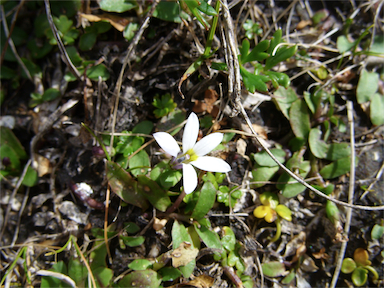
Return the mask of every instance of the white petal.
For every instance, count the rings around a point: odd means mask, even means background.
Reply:
[[[205,157],[200,157],[196,160],[191,162],[191,164],[201,170],[212,172],[221,172],[223,173],[231,171],[231,168],[229,164],[223,160],[222,159],[208,156],[203,156]]]
[[[182,164],[183,168],[183,185],[185,193],[188,194],[192,193],[195,189],[197,185],[197,174],[195,170],[192,165],[188,164]]]
[[[205,137],[198,142],[196,144],[193,148],[194,152],[199,156],[203,156],[209,153],[210,152],[220,144],[223,138],[223,134],[221,133],[213,133]]]
[[[183,146],[183,153],[186,153],[189,149],[193,148],[197,140],[199,129],[199,122],[198,118],[196,114],[192,112],[190,115],[184,128],[183,138],[182,142]]]
[[[153,136],[157,142],[160,147],[167,153],[175,157],[177,157],[178,153],[180,152],[180,148],[178,144],[174,138],[168,133],[164,132],[156,132],[158,133],[154,133]]]

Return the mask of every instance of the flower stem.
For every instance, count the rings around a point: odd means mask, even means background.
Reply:
[[[166,214],[168,214],[172,213],[178,208],[186,194],[184,190],[183,190],[177,199],[172,206],[167,209]]]
[[[275,221],[276,225],[276,233],[274,237],[270,239],[271,242],[275,242],[276,241],[280,238],[281,234],[281,225],[279,217],[277,217]]]

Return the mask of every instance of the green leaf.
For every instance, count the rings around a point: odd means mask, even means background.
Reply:
[[[64,14],[68,16],[69,17],[74,17],[80,9],[81,7],[81,1],[75,0],[67,0],[63,1],[54,1],[51,3],[51,7],[53,15],[60,15]]]
[[[337,48],[341,54],[348,51],[352,49],[356,44],[356,42],[350,42],[347,38],[346,36],[342,35],[337,38]]]
[[[286,271],[285,266],[283,263],[277,261],[273,261],[271,262],[263,263],[262,266],[262,270],[264,275],[270,277],[278,277],[284,275],[285,271]]]
[[[191,248],[195,248],[192,239],[184,225],[179,223],[178,221],[175,221],[173,226],[172,228],[172,232],[173,248],[174,250],[178,248],[182,242],[188,242],[192,244]],[[192,273],[196,265],[196,260],[192,260],[192,261],[187,264],[187,265],[179,267],[180,271],[182,272],[184,277],[188,278]]]
[[[298,46],[294,46],[289,48],[283,47],[279,48],[274,56],[267,58],[266,63],[264,69],[265,71],[269,70],[273,67],[286,60],[290,58],[296,53],[297,47]]]
[[[196,7],[199,10],[205,14],[209,16],[216,16],[218,14],[215,9],[206,2],[206,0],[202,0],[201,2],[200,0],[200,5]]]
[[[248,54],[250,47],[250,41],[249,43],[248,39],[244,39],[242,42],[242,46],[239,48],[240,54],[241,55],[240,58],[241,63],[245,63],[248,61],[245,61],[246,57]]]
[[[263,73],[269,77],[274,87],[276,88],[280,87],[280,85],[286,88],[291,84],[290,79],[288,75],[284,73],[272,71],[266,71]]]
[[[274,34],[270,42],[270,45],[267,51],[268,54],[272,54],[273,51],[278,44],[281,43],[282,32],[281,28],[274,33]]]
[[[268,90],[267,85],[264,83],[270,80],[267,76],[260,75],[256,75],[249,72],[242,66],[240,66],[240,72],[245,86],[249,92],[254,93],[257,89],[258,91],[267,92]]]
[[[58,30],[64,34],[68,31],[69,31],[73,24],[73,21],[69,19],[68,18],[66,15],[60,15],[60,17],[59,18],[55,17],[53,17],[54,22]]]
[[[91,79],[91,80],[98,81],[99,77],[100,76],[103,81],[105,81],[109,79],[110,75],[109,71],[108,73],[108,68],[104,65],[102,64],[98,64],[100,65],[93,66],[88,69],[87,69],[86,73],[87,77]]]
[[[74,46],[68,46],[70,47],[66,47],[66,51],[70,59],[75,66],[80,66],[82,64],[83,60]]]
[[[308,138],[310,130],[310,120],[309,111],[306,104],[304,100],[300,99],[299,99],[294,102],[293,102],[289,112],[289,119],[291,126],[292,129],[296,137],[306,139]]]
[[[339,210],[336,204],[331,201],[327,200],[326,209],[326,213],[328,218],[333,224],[337,223],[340,219],[340,215]]]
[[[43,42],[41,43],[37,40],[39,39],[30,39],[32,40],[28,41],[27,46],[30,52],[31,52],[31,56],[36,59],[40,59],[47,55],[52,49],[54,47],[48,42]]]
[[[262,41],[252,49],[252,50],[248,55],[249,47],[249,43],[247,39],[243,40],[243,45],[247,43],[248,42],[247,47],[246,45],[247,50],[244,49],[244,56],[242,52],[241,57],[241,62],[244,63],[248,62],[257,61],[259,62],[262,61],[268,57],[269,57],[269,54],[265,52],[269,46],[269,41],[267,40]]]
[[[311,151],[314,156],[321,159],[325,158],[329,149],[329,145],[323,141],[321,139],[321,135],[322,133],[320,129],[316,128],[312,128],[310,131],[308,140]]]
[[[162,281],[173,281],[177,279],[181,276],[181,273],[179,269],[172,267],[163,267],[158,271],[162,276]]]
[[[205,182],[200,192],[198,200],[194,209],[191,216],[192,218],[197,219],[203,218],[210,210],[213,206],[215,202],[216,196],[216,189],[212,183],[210,182]]]
[[[27,171],[24,178],[22,182],[23,185],[30,187],[32,187],[37,184],[38,180],[38,176],[37,172],[33,168],[29,166],[27,169]]]
[[[332,179],[340,176],[345,174],[350,171],[350,168],[351,158],[349,155],[348,157],[342,158],[335,161],[323,167],[320,171],[320,175],[325,179]]]
[[[180,245],[182,242],[186,242],[193,243],[191,237],[188,233],[187,230],[183,224],[181,224],[177,221],[175,221],[172,227],[172,233],[173,245],[173,249],[177,249]]]
[[[346,274],[352,273],[355,269],[356,268],[356,264],[354,260],[351,258],[345,258],[342,263],[341,271]]]
[[[37,38],[40,38],[46,35],[47,34],[45,34],[47,30],[50,30],[50,26],[46,15],[44,12],[43,14],[37,15],[34,20],[34,33]],[[36,41],[36,39],[33,40]],[[15,28],[17,27],[16,25]]]
[[[353,284],[359,287],[364,285],[366,282],[368,278],[368,270],[367,270],[362,267],[357,267],[353,272],[351,277]]]
[[[125,27],[123,33],[123,37],[129,41],[132,40],[135,35],[135,33],[139,28],[139,24],[137,23],[131,22]]]
[[[91,50],[94,45],[95,45],[97,38],[97,33],[94,31],[90,31],[92,32],[87,32],[85,33],[80,36],[79,45],[80,50],[85,51]]]
[[[280,168],[279,166],[274,166],[276,167],[258,167],[252,170],[253,182],[266,182],[270,180],[276,173]],[[263,186],[267,184],[268,183],[256,183],[251,186],[255,189]]]
[[[139,152],[130,159],[128,163],[131,170],[132,175],[136,177],[139,175],[144,175],[147,173],[150,166],[150,162],[149,157],[146,151],[142,150]],[[137,167],[139,168],[135,169],[133,169]]]
[[[86,279],[88,275],[88,271],[84,264],[79,261],[78,259],[72,258],[69,260],[68,267],[68,276],[73,280],[74,280],[77,285],[80,286],[85,283],[85,279]]]
[[[22,60],[22,61],[27,68],[29,72],[32,77],[36,76],[40,78],[42,78],[42,73],[40,67],[36,65],[36,64],[29,60],[25,58],[21,58]],[[21,75],[22,77],[27,79],[28,77],[25,73],[23,69],[21,71]]]
[[[284,173],[279,177],[278,182],[287,183],[285,184],[277,184],[276,187],[282,191],[282,195],[287,198],[294,197],[304,191],[306,188],[303,184],[297,183],[288,184],[288,182],[295,182],[296,180],[287,173]],[[299,174],[303,179],[307,176],[310,170],[310,161],[304,161],[302,157],[300,159],[298,151],[286,162],[286,167],[292,171],[299,170]]]
[[[272,98],[276,105],[287,119],[289,119],[289,111],[291,107],[292,103],[294,103],[298,98],[295,92],[292,88],[288,88],[280,87],[275,91],[274,96],[276,96]]]
[[[335,186],[334,184],[330,184],[325,187],[317,185],[311,185],[315,188],[320,191],[329,196],[334,190]]]
[[[197,233],[201,239],[205,244],[208,248],[218,249],[222,249],[222,242],[221,244],[218,234],[210,230],[205,226],[197,227],[200,226],[196,223],[195,222],[194,226]]]
[[[228,254],[227,262],[228,266],[233,267],[239,263],[237,262],[241,262],[241,259],[238,253],[239,252],[232,250],[234,251],[230,251]]]
[[[363,69],[361,73],[357,87],[356,95],[358,103],[361,104],[370,101],[378,89],[379,77],[378,73],[374,72],[368,72],[367,70]]]
[[[234,233],[230,227],[226,226],[224,226],[223,229],[223,237],[221,238],[221,242],[224,248],[229,252],[234,250],[235,248],[236,242],[236,238]]]
[[[180,7],[177,2],[169,1],[160,1],[157,6],[153,14],[153,17],[155,17],[165,21],[168,21],[176,23],[181,23],[181,19],[180,16],[181,14],[182,18],[187,18],[188,16],[184,11],[180,11]]]
[[[375,224],[372,229],[371,234],[371,238],[374,239],[379,239],[383,236],[384,232],[384,226],[376,224]]]
[[[92,269],[96,282],[97,283],[99,284],[99,287],[110,287],[110,284],[113,276],[113,272],[111,269],[101,266],[94,269]],[[87,284],[89,283],[87,281],[85,287],[90,287],[91,285]]]
[[[116,12],[120,13],[128,11],[134,8],[136,8],[136,1],[124,0],[101,0],[99,3],[100,9],[110,12]]]
[[[129,173],[128,173],[117,164],[109,160],[106,165],[107,176],[109,184],[113,192],[119,196],[122,200],[126,202],[146,210],[149,206],[148,202],[142,191],[137,189],[137,182],[131,177]]]
[[[57,99],[61,95],[60,91],[54,88],[50,88],[46,90],[42,96],[43,101],[47,101],[45,102],[51,101]]]
[[[153,128],[153,123],[152,121],[144,120],[146,121],[142,121],[135,126],[132,131],[132,133],[139,133],[146,134],[150,134]]]
[[[97,31],[98,34],[100,34],[104,33],[108,31],[112,28],[112,25],[107,21],[98,21],[100,22],[95,22],[93,25],[93,26]]]
[[[383,35],[376,35],[374,38],[374,40],[370,48],[370,52],[381,53],[379,54],[384,54],[384,39]]]
[[[261,166],[272,167],[278,166],[278,164],[269,156],[267,152],[263,150],[263,151],[256,153],[255,153],[253,157],[256,163]],[[270,152],[280,161],[278,162],[284,163],[286,154],[284,150],[276,148],[272,149],[270,149]]]
[[[329,143],[329,148],[325,157],[325,159],[332,161],[333,161],[344,158],[350,156],[351,152],[351,150],[348,143],[331,143],[330,145]]]
[[[374,93],[372,97],[370,105],[370,115],[371,121],[373,125],[378,126],[384,124],[384,112],[383,114],[384,108],[384,96],[379,94],[380,93]]]
[[[86,279],[88,275],[88,271],[84,264],[80,263],[81,262],[77,259],[72,258],[69,260],[68,267],[68,276],[79,286],[81,286],[81,284],[85,285],[85,279]]]
[[[61,287],[67,287],[60,279],[50,276],[43,276],[41,282],[40,287],[42,288]],[[67,274],[67,268],[63,261],[58,261],[60,262],[55,263],[50,270],[56,272],[61,273],[65,275]]]
[[[282,204],[279,204],[275,209],[278,215],[282,218],[288,221],[292,221],[292,213],[290,209],[286,206]]]
[[[147,270],[139,271],[134,271],[127,275],[122,279],[118,282],[118,287],[139,287],[158,288],[161,282],[161,278],[159,274],[152,270],[148,269]]]
[[[124,223],[125,227],[125,231],[130,234],[132,234],[137,233],[140,229],[140,228],[136,223],[132,222],[126,222],[128,223]]]
[[[169,167],[168,162],[164,161],[161,162],[159,162],[156,166],[151,169],[150,178],[155,181],[159,183],[161,186],[160,177],[162,174],[164,169],[166,171],[167,167],[169,170]]]
[[[17,73],[17,72],[10,68],[3,65],[2,66],[0,70],[0,79],[12,79],[18,76]]]
[[[159,181],[163,188],[167,190],[172,187],[174,186],[180,181],[182,176],[182,172],[178,170],[169,170],[164,172],[159,175]]]
[[[124,244],[130,247],[136,247],[142,245],[144,243],[145,239],[143,236],[121,236],[119,237],[123,240]]]
[[[139,183],[137,187],[141,194],[145,196],[152,205],[157,209],[163,212],[165,212],[167,208],[171,205],[171,201],[168,195],[167,194],[156,182],[144,175],[138,175],[137,177]]]
[[[0,126],[0,136],[1,134],[0,141],[0,146],[7,145],[12,148],[12,149],[15,153],[19,159],[27,159],[28,157],[23,147],[18,139],[14,134],[11,129],[8,128],[3,126]],[[8,155],[6,154],[0,154],[1,156]]]

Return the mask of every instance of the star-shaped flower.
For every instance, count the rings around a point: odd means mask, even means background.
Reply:
[[[183,151],[182,152],[177,142],[169,133],[163,132],[158,132],[153,134],[156,141],[163,150],[175,158],[174,162],[177,164],[182,164],[183,176],[183,182],[184,190],[186,194],[192,193],[198,184],[197,174],[193,166],[201,170],[212,172],[220,172],[224,173],[232,170],[229,164],[223,160],[215,157],[205,156],[220,144],[223,138],[223,133],[213,133],[205,137],[196,143],[199,130],[199,121],[197,115],[192,112],[189,117],[185,126],[183,135],[182,144]]]

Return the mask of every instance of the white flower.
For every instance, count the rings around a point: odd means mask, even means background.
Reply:
[[[175,161],[178,164],[182,163],[183,177],[183,182],[184,190],[186,194],[193,192],[198,183],[197,174],[193,166],[199,169],[212,172],[221,172],[223,173],[231,171],[230,165],[223,160],[215,157],[205,156],[220,144],[223,138],[223,133],[213,133],[205,137],[196,143],[199,130],[199,121],[197,115],[192,112],[189,117],[185,126],[183,136],[182,144],[183,152],[180,152],[180,148],[177,142],[169,133],[163,132],[158,132],[153,134],[154,138],[162,149],[169,154],[176,158]]]

